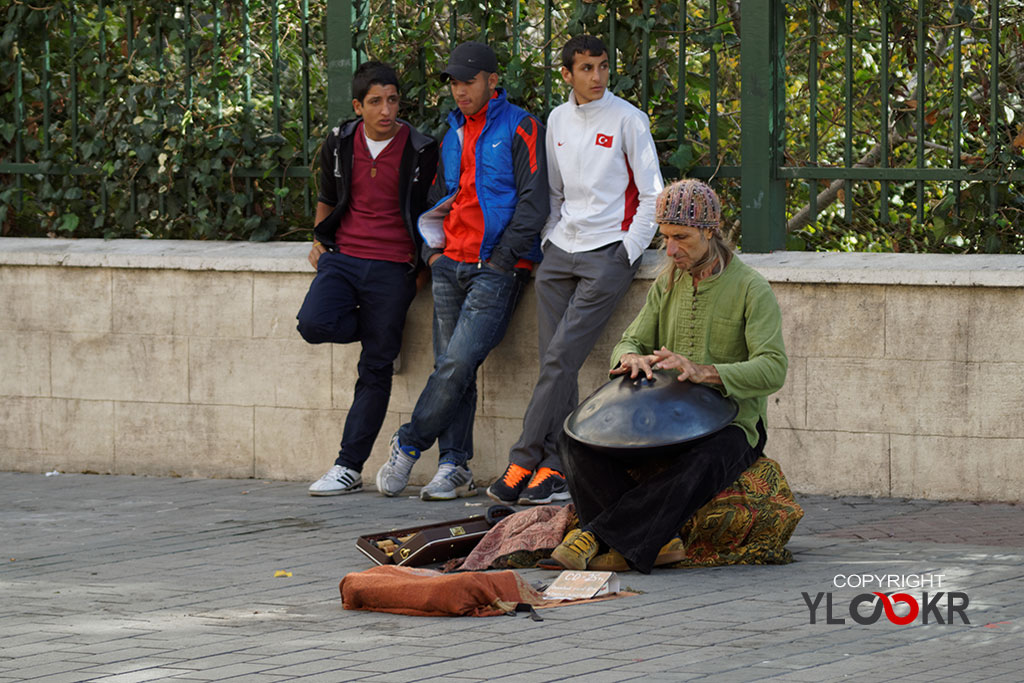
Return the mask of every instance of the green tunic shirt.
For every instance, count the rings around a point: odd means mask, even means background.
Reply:
[[[660,275],[649,290],[645,304],[613,350],[611,360],[612,368],[616,367],[623,353],[649,354],[663,346],[699,364],[715,366],[724,385],[717,388],[737,402],[740,411],[733,423],[743,429],[750,445],[755,446],[758,440],[756,425],[759,419],[766,421],[767,396],[779,390],[784,383],[788,364],[782,336],[780,309],[769,283],[759,274],[734,256],[727,267],[718,274],[700,281],[695,291],[691,275],[684,271],[676,271],[676,280],[671,290],[667,292],[668,274]]]

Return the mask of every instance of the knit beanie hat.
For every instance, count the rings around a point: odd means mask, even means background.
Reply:
[[[655,215],[655,222],[680,225],[703,229],[717,230],[720,226],[721,208],[720,200],[712,188],[699,180],[691,179],[680,179],[667,187],[657,196]]]

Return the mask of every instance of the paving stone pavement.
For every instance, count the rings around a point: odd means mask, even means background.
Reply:
[[[806,514],[789,546],[797,561],[787,566],[747,566],[622,574],[623,585],[642,594],[606,602],[544,610],[542,623],[524,617],[424,618],[342,610],[338,589],[341,576],[370,566],[354,544],[360,534],[481,513],[489,503],[483,498],[429,504],[410,497],[387,499],[370,492],[335,498],[309,498],[305,483],[250,480],[200,480],[63,474],[58,476],[0,473],[0,681],[288,681],[589,681],[669,681],[1024,680],[1024,506],[907,500],[800,496]],[[922,592],[966,593],[965,624],[954,611],[952,624],[936,624],[936,615],[947,618],[946,596],[910,624],[897,626],[883,615],[873,624],[856,623],[849,613],[851,599],[879,588],[844,585],[850,575],[928,576],[934,585],[902,590],[920,601]],[[529,581],[551,580],[552,573],[526,569]],[[814,623],[803,592],[813,601],[822,592]],[[291,578],[273,578],[277,569],[292,572]],[[908,607],[896,601],[898,620]],[[872,614],[866,602],[857,614]]]

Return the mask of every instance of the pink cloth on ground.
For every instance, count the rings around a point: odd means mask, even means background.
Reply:
[[[497,560],[517,552],[549,551],[559,545],[564,538],[568,529],[576,520],[575,507],[571,503],[565,506],[538,506],[512,514],[499,521],[481,540],[470,554],[456,569],[466,571],[477,571],[491,568]]]

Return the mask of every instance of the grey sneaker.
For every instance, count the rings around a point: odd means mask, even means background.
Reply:
[[[360,473],[344,466],[334,465],[328,472],[310,486],[308,490],[311,496],[323,496],[338,495],[362,491],[362,479]]]
[[[378,471],[376,477],[377,490],[383,495],[391,497],[399,495],[407,485],[412,468],[421,455],[416,448],[400,446],[397,432],[392,438],[390,444],[390,454],[388,460]]]
[[[420,498],[425,501],[436,500],[449,500],[459,497],[471,497],[477,495],[478,491],[469,468],[449,463],[441,463],[436,473],[430,482],[420,490]]]

